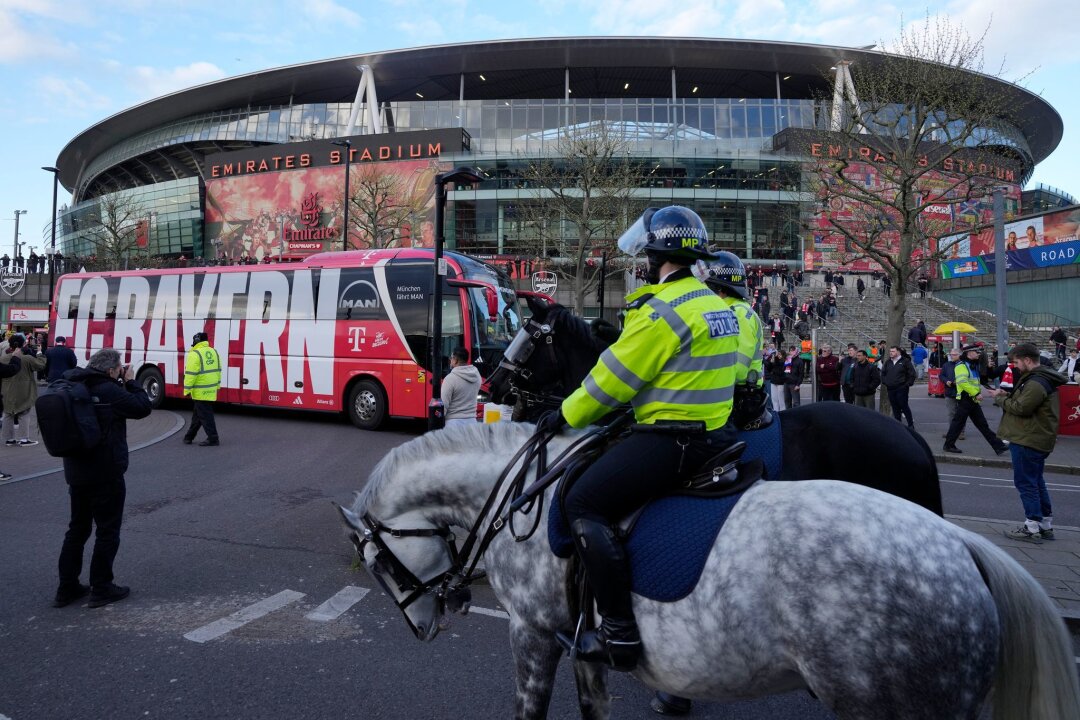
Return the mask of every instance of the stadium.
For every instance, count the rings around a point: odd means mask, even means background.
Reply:
[[[806,196],[800,193],[804,157],[776,141],[785,130],[821,131],[827,124],[830,69],[846,63],[874,64],[883,56],[873,50],[779,42],[706,39],[577,37],[479,42],[377,52],[266,70],[202,85],[149,101],[103,120],[68,142],[57,159],[58,180],[73,196],[59,216],[58,247],[68,257],[94,254],[89,235],[109,198],[124,198],[145,255],[187,260],[290,259],[341,246],[343,182],[350,163],[355,183],[364,165],[388,161],[402,166],[414,211],[392,240],[399,245],[430,244],[434,172],[464,164],[481,172],[478,185],[448,187],[446,237],[449,246],[498,260],[537,255],[535,229],[521,220],[519,208],[537,195],[521,172],[531,159],[554,156],[564,129],[614,128],[628,141],[629,153],[647,169],[633,193],[646,205],[685,204],[705,219],[712,242],[756,264],[830,263],[829,252],[790,219]],[[1062,139],[1062,119],[1048,103],[1022,87],[985,77],[1018,111],[994,124],[998,144],[1011,149],[1017,170],[1008,178],[1012,216],[1018,213],[1019,189]]]

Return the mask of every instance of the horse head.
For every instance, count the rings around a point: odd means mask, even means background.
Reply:
[[[416,511],[405,512],[377,520],[371,509],[358,511],[362,501],[358,501],[357,507],[352,510],[337,505],[350,539],[364,568],[398,606],[415,636],[422,641],[429,641],[435,638],[444,625],[443,619],[446,611],[465,613],[471,597],[467,588],[447,594],[445,582],[454,570],[453,553],[448,542],[453,536],[448,527],[435,524]]]
[[[493,401],[502,404],[512,404],[524,393],[560,399],[574,390],[594,364],[602,351],[613,339],[611,324],[597,324],[593,327],[560,304],[529,296],[526,300],[532,314],[508,348],[499,367],[488,379]]]

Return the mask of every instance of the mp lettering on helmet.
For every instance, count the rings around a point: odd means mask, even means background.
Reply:
[[[738,335],[739,331],[738,323],[734,313],[728,310],[703,313],[703,318],[706,322],[709,329],[710,338],[715,338]]]
[[[683,237],[682,240],[682,248],[696,248],[699,242],[696,238],[690,237]]]

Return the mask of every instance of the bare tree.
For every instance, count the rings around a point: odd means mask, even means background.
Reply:
[[[436,167],[424,169],[415,177],[408,177],[395,171],[393,165],[368,164],[353,165],[353,174],[350,183],[350,223],[352,232],[359,236],[360,242],[371,248],[384,248],[392,246],[398,239],[403,226],[411,226],[414,235],[419,220],[425,216],[433,189],[433,178],[437,171]]]
[[[620,233],[637,217],[643,203],[635,201],[633,190],[641,185],[641,165],[630,157],[628,141],[620,130],[603,121],[563,129],[558,138],[548,149],[550,156],[530,161],[522,174],[523,180],[536,190],[534,196],[521,202],[517,212],[526,230],[526,251],[548,259],[548,267],[571,282],[574,290],[574,311],[579,315],[583,313],[586,294],[596,289],[600,271],[600,253],[612,249]],[[608,275],[615,273],[617,264],[609,264]]]
[[[833,236],[844,248],[843,261],[870,257],[892,278],[893,290],[887,318],[887,341],[898,345],[904,328],[907,287],[912,279],[948,250],[936,244],[942,236],[967,228],[957,228],[952,219],[958,206],[986,196],[989,187],[1007,182],[1022,182],[1022,162],[1004,139],[1008,135],[1004,119],[1017,114],[1016,97],[983,72],[985,31],[975,38],[946,20],[927,17],[924,23],[901,30],[900,36],[883,54],[838,68],[834,95],[821,106],[833,108],[824,142],[811,144],[810,189],[820,203],[813,222],[817,232]],[[844,67],[850,70],[851,85],[842,84]],[[847,89],[849,97],[837,103]]]
[[[148,251],[139,247],[140,234],[148,244],[150,215],[132,196],[122,193],[113,193],[99,198],[95,214],[89,218],[83,236],[91,245],[93,256],[88,265],[97,270],[123,270],[136,265],[145,266],[149,260]]]

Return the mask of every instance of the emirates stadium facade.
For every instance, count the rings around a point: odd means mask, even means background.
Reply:
[[[462,164],[476,168],[484,179],[478,185],[448,188],[447,245],[480,255],[512,257],[530,244],[529,229],[515,210],[538,193],[521,175],[529,160],[552,155],[565,128],[614,127],[628,140],[630,154],[646,168],[635,194],[648,205],[681,204],[694,208],[706,222],[712,242],[754,263],[809,262],[813,242],[784,211],[808,199],[800,193],[801,157],[779,147],[776,137],[786,129],[819,130],[825,127],[828,71],[841,61],[872,63],[881,56],[871,50],[777,42],[706,39],[585,37],[478,42],[371,53],[272,69],[198,86],[141,104],[99,122],[70,141],[58,156],[59,180],[72,194],[72,204],[60,213],[59,244],[66,257],[92,254],[86,230],[98,221],[102,199],[126,197],[144,220],[140,245],[148,254],[178,258],[293,258],[340,246],[344,138],[350,141],[352,173],[367,162],[393,161],[408,169],[413,192],[430,208],[433,172]],[[1062,138],[1062,122],[1056,111],[1040,97],[1007,82],[987,79],[1024,109],[996,125],[997,141],[1017,158],[1014,194]],[[420,217],[394,242],[430,244],[430,218]]]

